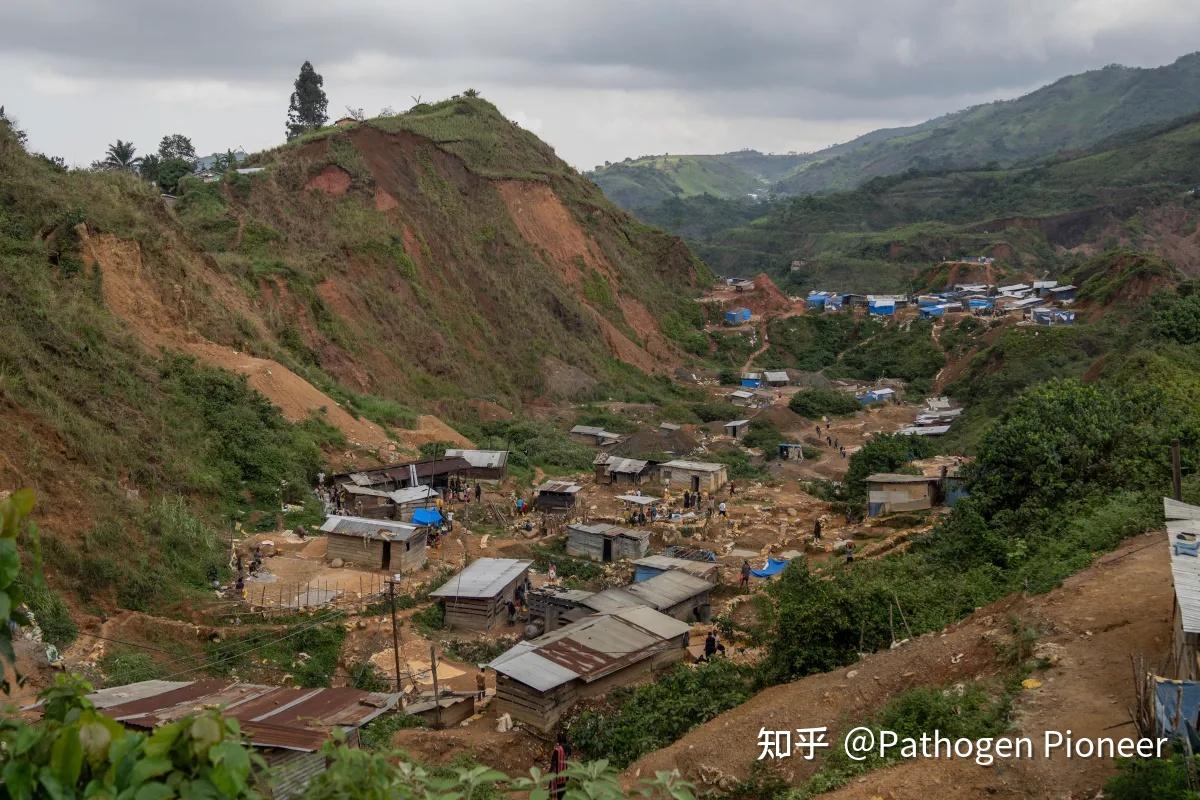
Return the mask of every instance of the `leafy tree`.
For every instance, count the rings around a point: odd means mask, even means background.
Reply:
[[[102,163],[106,168],[127,171],[134,171],[138,166],[141,160],[136,154],[136,149],[132,142],[127,142],[119,139],[114,143],[109,145],[106,151],[106,156]]]
[[[162,190],[166,192],[175,192],[180,180],[184,177],[191,174],[193,169],[192,162],[181,158],[169,158],[162,161],[159,165],[156,172],[156,180]]]
[[[230,149],[223,153],[214,154],[212,168],[214,172],[221,173],[235,168],[239,162],[237,155]]]
[[[25,147],[27,140],[27,134],[17,126],[16,120],[11,118],[6,115],[4,106],[0,105],[0,127],[9,129],[15,137],[18,143],[21,147]]]
[[[164,161],[172,159],[182,159],[190,164],[196,161],[196,152],[191,139],[182,134],[171,134],[163,137],[160,142],[157,155]]]
[[[928,439],[921,437],[889,434],[887,435],[876,435],[851,456],[845,479],[846,490],[851,501],[862,502],[866,497],[865,479],[870,475],[881,472],[895,472],[912,460],[933,455],[934,446]]]
[[[305,61],[294,84],[294,90],[291,95],[287,123],[287,138],[291,140],[308,131],[316,129],[324,125],[328,120],[327,111],[328,101],[323,88],[323,77],[317,73],[309,61]]]
[[[148,181],[157,182],[162,161],[157,154],[149,154],[141,159],[138,169],[140,176]]]
[[[23,610],[25,601],[22,582],[18,580],[21,575],[21,560],[18,549],[18,536],[31,543],[32,563],[33,568],[29,571],[34,586],[41,586],[40,555],[36,527],[25,521],[34,504],[34,494],[31,490],[23,489],[0,501],[0,668],[7,666],[15,668],[15,654],[13,648],[14,627],[28,623],[28,617]],[[0,683],[0,689],[7,693],[10,687],[5,677]]]

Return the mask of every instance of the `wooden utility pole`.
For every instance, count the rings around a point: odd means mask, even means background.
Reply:
[[[395,684],[397,693],[402,692],[401,680],[400,657],[398,625],[396,613],[395,594],[395,585],[394,580],[388,579],[388,593],[390,605],[395,673]]]
[[[1171,456],[1173,488],[1173,498],[1177,501],[1182,501],[1182,479],[1181,460],[1180,439],[1174,439],[1171,444]]]
[[[437,666],[438,662],[437,658],[436,645],[431,644],[430,650],[434,700],[435,729],[441,729],[442,725],[440,699],[440,691],[437,670]]]

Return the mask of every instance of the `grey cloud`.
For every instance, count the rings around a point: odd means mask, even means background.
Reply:
[[[383,101],[400,108],[409,95],[476,86],[489,96],[519,98],[519,111],[545,121],[562,153],[577,163],[621,158],[657,135],[673,138],[655,151],[674,150],[681,129],[720,122],[723,138],[742,130],[744,144],[771,149],[787,143],[761,140],[759,120],[852,125],[859,120],[910,122],[1111,62],[1145,65],[1163,63],[1193,48],[1200,29],[1200,4],[1178,0],[1146,0],[1140,4],[1114,5],[1096,0],[824,0],[802,3],[759,0],[692,2],[677,0],[460,0],[435,4],[381,0],[293,0],[286,2],[143,0],[68,0],[49,4],[18,0],[0,5],[0,56],[8,67],[0,78],[0,96],[31,124],[34,138],[66,115],[34,80],[40,75],[89,82],[89,91],[117,95],[154,83],[190,85],[220,82],[282,96],[272,107],[246,112],[247,125],[282,116],[288,87],[300,62],[309,58],[324,75],[333,106]],[[622,142],[601,140],[597,125],[583,120],[602,94],[606,112],[622,114],[620,95],[640,114],[644,130]],[[125,110],[131,129],[171,126],[157,116],[173,109]],[[246,134],[248,140],[278,136],[275,127]],[[65,133],[56,131],[45,139],[61,148]],[[580,121],[569,125],[552,122],[558,117]]]

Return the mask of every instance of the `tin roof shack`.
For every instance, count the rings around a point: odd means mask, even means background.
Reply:
[[[452,476],[459,475],[470,469],[470,464],[462,457],[443,457],[414,460],[355,472],[335,474],[328,477],[326,481],[329,486],[336,487],[345,483],[387,491],[421,485],[437,487],[444,487],[448,485]]]
[[[567,526],[566,553],[572,556],[588,558],[594,561],[609,562],[619,560],[640,558],[648,552],[650,536],[649,531],[629,529],[606,523],[598,523],[588,524],[576,523]]]
[[[525,582],[532,561],[501,558],[478,558],[429,595],[438,600],[444,609],[444,617],[447,627],[476,630],[490,630],[504,617],[506,601],[514,599],[517,586]]]
[[[1175,598],[1173,617],[1172,658],[1169,677],[1190,681],[1200,680],[1200,507],[1165,498],[1163,502]]]
[[[484,481],[501,481],[506,477],[507,463],[509,451],[478,450],[468,449],[446,449],[445,458],[462,458],[469,464],[469,468],[460,473],[462,476]]]
[[[659,470],[662,485],[682,490],[716,492],[727,483],[728,478],[725,464],[682,460],[673,460],[660,465]]]
[[[609,446],[620,442],[622,438],[621,434],[607,431],[602,428],[594,426],[577,425],[569,430],[569,437],[576,442],[601,447]]]
[[[576,508],[578,493],[583,489],[580,485],[565,481],[556,481],[552,480],[544,483],[537,488],[533,504],[535,509],[548,512],[565,511]]]
[[[327,559],[341,558],[345,562],[393,572],[411,572],[424,568],[427,558],[428,527],[408,523],[359,517],[335,515],[327,518],[320,528],[327,535]]]
[[[373,693],[350,688],[284,688],[236,682],[225,679],[189,681],[152,680],[99,690],[87,696],[96,708],[128,728],[149,731],[192,714],[204,707],[219,707],[224,715],[237,719],[244,734],[270,767],[271,797],[286,800],[300,795],[313,777],[328,767],[322,748],[335,732],[342,732],[351,746],[358,745],[359,729],[368,722],[398,706],[399,694]]]
[[[679,558],[660,554],[647,556],[633,561],[635,572],[633,577],[634,583],[640,583],[670,570],[679,570],[714,584],[719,583],[720,579],[720,567],[718,563]]]
[[[600,484],[618,484],[641,485],[649,476],[654,465],[649,461],[631,458],[626,458],[605,454],[599,454],[594,462],[595,472],[595,480]]]
[[[736,441],[740,441],[749,430],[750,420],[736,420],[725,423],[724,428],[725,434]]]
[[[590,591],[566,588],[553,585],[545,585],[539,588],[531,589],[527,594],[530,624],[525,628],[525,636],[532,638],[554,630],[565,624],[576,621],[591,612],[584,609],[583,601],[592,595]]]
[[[868,516],[876,516],[898,512],[930,509],[940,502],[940,478],[936,476],[914,475],[891,473],[876,473],[865,478],[868,494]]]
[[[598,613],[606,613],[634,606],[643,605],[679,620],[687,622],[707,620],[711,614],[711,595],[714,585],[705,579],[680,570],[667,570],[653,577],[622,587],[609,588],[591,595],[581,602],[585,608]]]
[[[689,625],[645,607],[623,609],[614,613],[592,615],[527,642],[521,642],[491,662],[489,666],[497,672],[496,704],[499,713],[510,713],[513,718],[546,732],[552,730],[566,711],[578,700],[605,694],[613,689],[645,681],[658,671],[683,659],[688,641]]]
[[[378,519],[400,519],[411,518],[412,509],[428,507],[434,503],[439,495],[437,491],[427,486],[418,486],[393,490],[383,490],[355,485],[351,483],[343,483],[338,486],[334,498],[335,506],[340,513],[353,516]]]
[[[761,399],[755,392],[743,389],[739,389],[734,391],[727,395],[727,400],[732,404],[736,406],[750,408],[758,408],[761,404]]]

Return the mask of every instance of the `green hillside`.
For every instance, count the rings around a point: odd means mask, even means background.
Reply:
[[[915,272],[933,260],[992,254],[1004,267],[1044,271],[1072,263],[1074,249],[1125,244],[1154,252],[1191,236],[1200,204],[1188,193],[1200,180],[1200,120],[1191,117],[1114,136],[1086,153],[1024,168],[911,172],[874,180],[854,191],[789,199],[754,207],[711,198],[673,201],[643,215],[651,222],[687,235],[714,269],[722,273],[751,274],[762,269],[801,289],[832,281],[849,289],[880,290],[902,287]],[[1199,268],[1194,250],[1172,255],[1186,272]],[[721,230],[722,218],[733,224]]]
[[[602,167],[588,174],[616,204],[657,220],[660,205],[704,194],[728,200],[826,194],[851,190],[871,180],[917,170],[921,172],[1023,166],[1066,153],[1086,150],[1116,135],[1200,111],[1200,53],[1193,53],[1158,68],[1133,68],[1115,65],[1064,78],[1019,98],[976,106],[913,126],[878,130],[811,154],[769,156],[751,150],[719,155],[679,155],[630,159]]]
[[[773,186],[779,194],[810,194],[850,189],[873,178],[900,173],[910,169],[949,169],[990,165],[1010,166],[1071,150],[1089,147],[1112,135],[1140,126],[1162,122],[1200,109],[1200,53],[1193,53],[1159,68],[1132,68],[1115,65],[1063,78],[1020,98],[977,106],[914,126],[876,132],[817,154],[821,160],[800,167]]]
[[[622,207],[633,210],[652,208],[672,199],[709,195],[719,198],[742,199],[766,198],[772,191],[772,184],[809,160],[811,155],[771,155],[749,150],[716,155],[673,155],[651,156],[604,165],[586,175],[600,186],[608,197]]]

